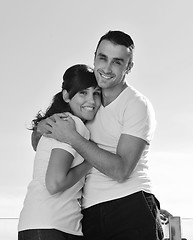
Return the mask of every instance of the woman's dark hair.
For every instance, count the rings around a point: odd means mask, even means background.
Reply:
[[[64,89],[67,90],[67,91],[69,95],[69,99],[73,98],[73,97],[77,92],[81,91],[90,87],[97,87],[98,85],[92,68],[86,65],[82,64],[78,64],[71,67],[66,70],[63,76],[62,90],[53,97],[51,105],[47,108],[46,112],[39,111],[36,116],[32,121],[32,130],[36,129],[38,122],[49,117],[55,113],[70,112],[72,113],[69,104],[64,101],[63,99],[63,95],[62,93]]]

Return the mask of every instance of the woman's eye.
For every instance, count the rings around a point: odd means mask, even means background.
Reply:
[[[94,92],[94,95],[100,96],[101,95],[101,91],[96,91],[98,92]]]
[[[86,91],[80,91],[79,94],[84,95],[88,94],[87,93]]]

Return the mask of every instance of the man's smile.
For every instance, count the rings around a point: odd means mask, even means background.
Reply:
[[[113,78],[115,76],[111,74],[106,74],[100,71],[98,71],[99,75],[103,78],[108,80]]]

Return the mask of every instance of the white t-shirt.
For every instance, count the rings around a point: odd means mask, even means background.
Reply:
[[[147,98],[133,88],[128,86],[115,100],[105,107],[101,105],[99,110],[96,115],[95,119],[87,124],[87,126],[90,131],[92,140],[101,148],[116,154],[117,145],[121,134],[128,134],[143,139],[148,143],[140,159],[128,180],[122,183],[118,183],[118,182],[105,175],[93,167],[87,175],[83,193],[83,207],[86,208],[95,204],[123,197],[141,190],[148,192],[151,192],[151,182],[148,173],[147,156],[149,149],[149,145],[153,136],[156,123],[153,107]]]
[[[35,157],[33,175],[33,179],[29,185],[23,208],[20,214],[18,229],[19,231],[23,230],[32,229],[57,229],[61,231],[76,235],[82,235],[82,231],[80,222],[82,218],[81,209],[79,201],[82,195],[82,188],[84,184],[85,178],[83,178],[73,186],[65,191],[57,193],[53,195],[49,194],[46,188],[45,183],[45,177],[51,152],[53,148],[58,148],[66,150],[74,156],[72,167],[77,165],[83,162],[83,158],[68,144],[62,143],[53,139],[44,137],[42,136],[39,142],[36,153]],[[75,121],[77,131],[84,137],[89,140],[90,134],[88,130],[80,119],[74,116],[72,116]]]

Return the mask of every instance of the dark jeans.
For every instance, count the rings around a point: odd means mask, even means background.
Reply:
[[[87,240],[159,240],[163,239],[163,232],[159,217],[159,203],[157,199],[151,194],[141,191],[131,195],[118,199],[113,200],[95,205],[90,207],[83,210],[83,220],[82,220],[84,239]]]
[[[18,233],[18,240],[82,240],[84,239],[83,236],[77,236],[66,233],[55,229],[31,229],[27,230],[21,231]]]

